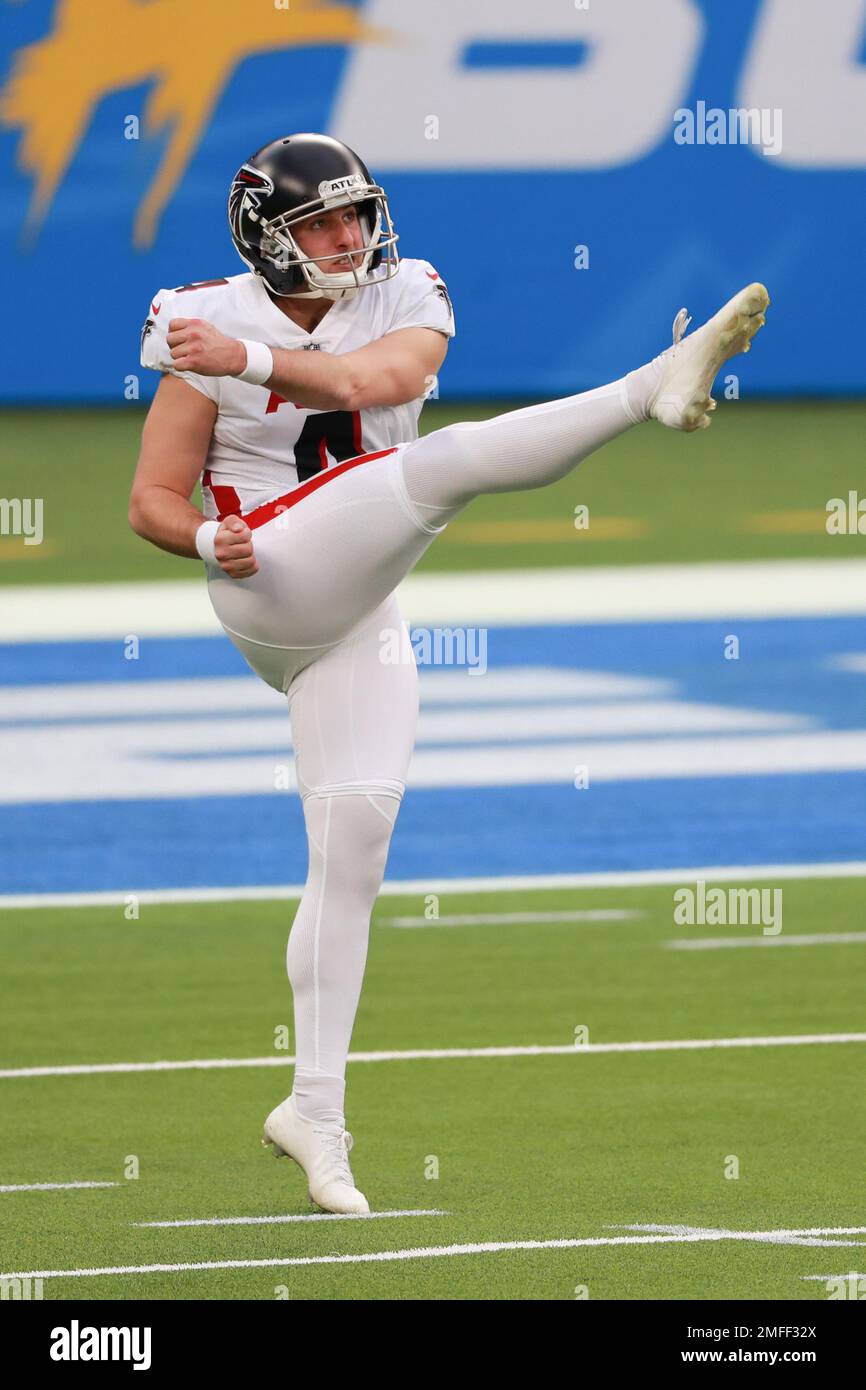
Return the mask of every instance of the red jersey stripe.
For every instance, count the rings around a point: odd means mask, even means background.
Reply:
[[[213,484],[209,470],[204,470],[202,477],[202,484],[209,488],[218,511],[218,519],[222,520],[229,515],[241,515],[241,503],[237,492],[232,486]]]
[[[291,491],[256,508],[251,513],[241,514],[251,530],[263,525],[339,475],[364,463],[388,456],[396,451],[396,445],[384,450],[358,456],[327,468]]]

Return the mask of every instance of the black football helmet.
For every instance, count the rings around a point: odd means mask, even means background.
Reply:
[[[228,201],[228,218],[233,242],[243,261],[280,297],[302,293],[334,300],[353,297],[365,285],[392,277],[400,266],[395,233],[384,189],[373,181],[361,158],[340,141],[318,133],[301,133],[278,139],[262,147],[241,166],[232,183]],[[355,206],[364,239],[364,250],[350,255],[352,269],[328,274],[301,250],[290,230],[299,221],[319,212],[347,206]],[[316,259],[320,261],[343,259],[344,252]],[[386,273],[374,277],[369,274],[384,264]]]

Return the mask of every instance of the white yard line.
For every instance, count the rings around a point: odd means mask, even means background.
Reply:
[[[708,883],[734,881],[744,885],[765,881],[866,877],[866,860],[830,863],[714,866],[607,872],[490,877],[441,878],[385,881],[379,896],[401,896],[538,890],[636,887],[673,884],[684,886],[702,880]],[[258,886],[112,890],[101,892],[73,892],[0,895],[0,909],[116,906],[125,907],[132,897],[141,905],[248,901],[293,900],[302,897],[303,884]]]
[[[682,1227],[657,1228],[659,1233],[629,1236],[479,1242],[361,1253],[279,1258],[184,1262],[72,1269],[21,1271],[0,1274],[0,1279],[69,1278],[172,1272],[195,1272],[223,1269],[296,1267],[390,1262],[528,1250],[556,1250],[686,1243],[715,1242],[730,1240],[753,1240],[787,1244],[861,1245],[859,1241],[818,1240],[788,1232],[742,1232]],[[866,1234],[866,1228],[843,1228]]]
[[[214,1226],[247,1225],[347,1221],[367,1221],[377,1219],[450,1215],[452,1213],[439,1209],[419,1209],[415,1210],[394,1210],[362,1214],[358,1213],[347,1214],[322,1212],[303,1214],[232,1217],[134,1222],[129,1225],[144,1228],[172,1228]]]
[[[348,1061],[358,1063],[380,1063],[393,1061],[426,1060],[484,1059],[530,1056],[561,1056],[583,1054],[632,1053],[739,1048],[857,1043],[866,1042],[866,1032],[818,1034],[615,1042],[590,1044],[530,1045],[477,1048],[421,1049],[349,1053]],[[287,1066],[295,1061],[294,1056],[287,1054],[283,1057],[270,1056],[243,1058],[197,1059],[171,1061],[102,1063],[10,1068],[0,1070],[0,1079],[144,1073],[195,1070],[249,1069]]]
[[[387,1262],[523,1250],[545,1250],[699,1242],[711,1238],[702,1235],[656,1235],[489,1242],[483,1242],[393,1250],[367,1253],[279,1258],[168,1263],[59,1270],[19,1271],[0,1274],[0,1279],[79,1277],[252,1268],[295,1267],[300,1266]]]
[[[667,949],[696,951],[748,947],[793,946],[804,946],[834,944],[866,944],[866,931],[861,932],[837,932],[744,937],[671,940],[662,943]]]
[[[614,909],[597,909],[554,912],[524,912],[476,914],[441,916],[430,919],[423,916],[410,916],[378,919],[376,926],[399,928],[425,928],[488,925],[533,924],[577,922],[619,921],[643,917],[643,913],[636,910]]]
[[[753,618],[866,613],[866,559],[842,558],[833,560],[751,561],[679,565],[604,566],[433,574],[411,574],[398,589],[405,617],[415,626],[449,623],[508,625]],[[57,641],[97,639],[122,641],[126,637],[223,635],[211,608],[202,574],[188,580],[105,584],[8,586],[0,590],[0,640],[8,642]]]
[[[860,1246],[866,1244],[862,1241],[841,1240],[836,1237],[848,1235],[866,1235],[866,1226],[848,1227],[800,1228],[763,1231],[738,1231],[722,1228],[705,1228],[686,1225],[630,1224],[616,1225],[611,1229],[619,1229],[702,1238],[713,1240],[751,1241],[762,1243],[811,1246],[851,1245]]]
[[[10,1184],[0,1185],[0,1193],[8,1193],[26,1191],[46,1191],[99,1188],[106,1188],[122,1185],[116,1181],[78,1181],[65,1183],[55,1182],[46,1182],[26,1184]]]

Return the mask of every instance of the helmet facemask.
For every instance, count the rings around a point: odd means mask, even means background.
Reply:
[[[394,230],[385,193],[378,185],[366,183],[360,176],[352,176],[357,182],[347,190],[347,180],[334,180],[334,184],[342,185],[338,190],[326,182],[319,185],[320,198],[268,221],[249,214],[259,225],[261,234],[260,255],[284,273],[289,282],[296,281],[291,289],[278,288],[268,279],[271,289],[283,298],[298,293],[306,298],[349,299],[366,285],[390,278],[397,272],[400,259],[395,245],[399,237]],[[298,246],[292,230],[298,223],[320,212],[355,206],[364,243],[357,249],[312,258]],[[350,269],[329,272],[327,262],[350,260]],[[371,276],[371,272],[382,264],[387,268],[384,275]],[[308,287],[306,293],[297,285],[298,273]]]

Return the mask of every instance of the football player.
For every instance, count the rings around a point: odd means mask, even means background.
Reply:
[[[617,381],[582,394],[416,437],[418,417],[456,329],[448,290],[429,261],[401,259],[386,195],[354,151],[327,136],[305,133],[275,140],[249,158],[233,180],[228,207],[231,236],[249,272],[155,293],[142,335],[142,364],[164,372],[145,424],[128,516],[134,531],[165,550],[204,561],[210,598],[223,628],[257,675],[286,696],[309,848],[309,872],[287,943],[287,970],[294,1001],[296,1051],[292,1093],[265,1119],[263,1142],[296,1160],[307,1175],[310,1199],[329,1212],[367,1213],[370,1205],[352,1180],[344,1107],[346,1061],[366,963],[370,917],[381,883],[414,743],[418,704],[417,669],[394,589],[447,524],[479,494],[537,488],[560,479],[608,441],[649,419],[686,432],[710,425],[712,383],[724,360],[748,348],[770,300],[762,284],[749,285],[690,337],[685,309],[674,320],[674,347]],[[201,476],[204,516],[188,500]],[[402,660],[393,660],[393,634],[401,639]]]

